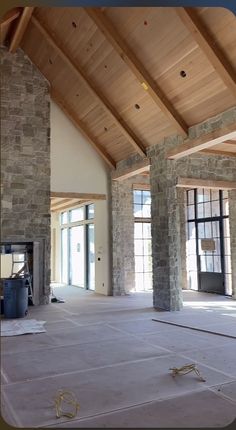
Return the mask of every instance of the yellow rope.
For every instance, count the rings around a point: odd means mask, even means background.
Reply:
[[[172,370],[172,376],[174,377],[179,374],[182,375],[188,374],[189,373],[193,371],[195,372],[198,377],[199,377],[200,381],[204,382],[206,381],[201,375],[199,371],[196,366],[196,364],[187,364],[189,365],[185,365],[179,368],[173,367],[175,368],[171,368],[168,370]]]
[[[63,416],[70,418],[74,418],[76,416],[78,411],[80,407],[78,403],[77,402],[75,395],[71,392],[64,390],[59,390],[57,395],[55,399],[56,416],[59,418]],[[65,411],[62,410],[62,405],[63,401],[66,404],[71,406],[72,410],[71,412]]]

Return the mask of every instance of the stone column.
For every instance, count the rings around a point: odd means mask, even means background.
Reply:
[[[179,192],[176,187],[176,178],[175,161],[166,160],[165,157],[166,152],[165,147],[165,142],[156,146],[149,154],[151,158],[150,180],[152,203],[152,240],[153,262],[153,304],[156,309],[160,308],[169,311],[181,310],[182,306],[182,277],[181,254],[181,205],[178,200]],[[173,144],[177,143],[173,137]]]
[[[233,190],[229,192],[229,216],[230,230],[231,252],[231,256],[232,278],[232,298],[236,300],[236,190]]]
[[[134,226],[133,211],[132,188],[132,184],[128,179],[121,182],[117,181],[112,181],[112,239],[113,271],[113,295],[123,295],[128,293],[134,287],[135,283],[134,251]]]

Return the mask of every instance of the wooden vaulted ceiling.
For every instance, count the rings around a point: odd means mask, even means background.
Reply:
[[[218,8],[152,8],[148,7],[136,8],[16,8],[8,12],[2,20],[1,29],[1,42],[9,47],[10,52],[14,52],[20,46],[50,83],[51,97],[82,132],[111,168],[119,161],[137,153],[145,157],[147,147],[157,143],[163,138],[177,133],[186,136],[190,127],[235,106],[236,102],[236,18],[228,9]],[[236,137],[224,142],[203,151],[207,153],[236,155]]]

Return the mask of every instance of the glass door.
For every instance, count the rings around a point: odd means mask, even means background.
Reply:
[[[70,284],[84,288],[85,282],[85,271],[84,238],[84,225],[77,226],[69,228],[70,234]]]

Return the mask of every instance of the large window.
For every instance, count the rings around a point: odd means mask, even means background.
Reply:
[[[94,226],[93,222],[94,214],[94,204],[90,204],[62,212],[60,217],[61,223],[61,275],[62,282],[68,284],[84,288],[95,289],[95,254],[94,231]]]
[[[134,244],[135,266],[135,291],[147,291],[152,289],[152,254],[151,231],[151,195],[149,190],[134,190],[133,195],[133,200],[134,216],[135,220],[134,225]]]
[[[187,266],[189,287],[198,291],[201,274],[222,274],[225,294],[232,295],[232,282],[231,263],[230,242],[229,219],[229,212],[228,191],[204,189],[193,189],[187,191],[187,223],[186,227],[187,239]],[[208,283],[212,280],[205,275]],[[215,277],[215,283],[218,278]]]

